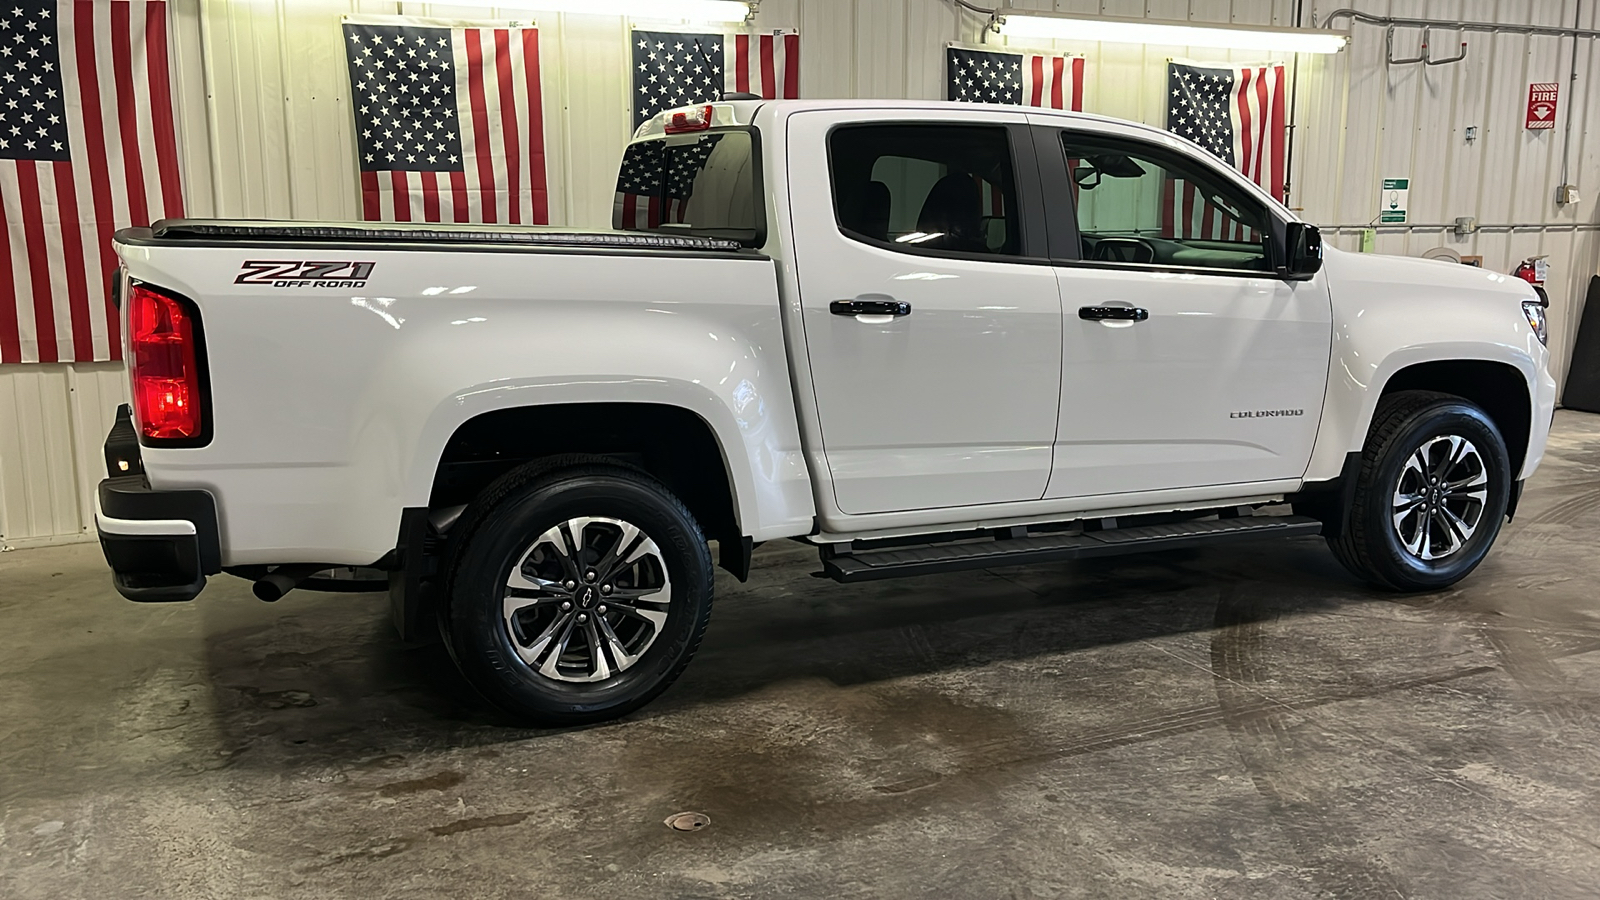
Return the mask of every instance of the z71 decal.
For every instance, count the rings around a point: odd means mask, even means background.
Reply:
[[[364,288],[375,266],[373,262],[327,261],[263,261],[245,261],[234,284],[263,285],[280,288]]]

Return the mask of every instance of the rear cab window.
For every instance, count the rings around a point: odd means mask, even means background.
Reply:
[[[758,246],[764,238],[763,200],[756,140],[751,129],[724,129],[687,135],[671,135],[631,143],[626,149],[620,166],[613,206],[613,228],[624,231],[687,234],[736,240],[746,246]]]

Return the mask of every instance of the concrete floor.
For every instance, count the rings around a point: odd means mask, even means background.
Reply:
[[[1596,897],[1600,883],[1600,416],[1560,413],[1548,458],[1491,558],[1458,589],[1431,596],[1380,596],[1353,583],[1316,539],[847,587],[812,578],[815,555],[792,543],[765,546],[750,584],[722,579],[708,641],[682,681],[652,707],[619,724],[557,733],[513,729],[469,694],[439,647],[403,647],[389,629],[384,596],[294,594],[272,607],[252,599],[244,581],[219,576],[196,603],[146,607],[119,600],[93,544],[5,553],[0,563],[0,898],[756,897],[1503,898]],[[662,819],[688,809],[712,817],[704,832],[673,833]]]

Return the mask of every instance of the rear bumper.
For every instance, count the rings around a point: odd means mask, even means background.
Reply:
[[[215,499],[206,491],[153,491],[142,475],[107,478],[99,484],[95,520],[103,553],[113,572],[113,583],[120,594],[129,600],[149,602],[193,600],[205,586],[207,576],[221,571]]]
[[[94,519],[103,552],[113,572],[113,584],[125,599],[146,602],[186,601],[195,598],[204,588],[207,576],[221,571],[221,555],[216,503],[211,493],[201,490],[158,491],[151,488],[138,462],[136,441],[130,451],[123,430],[132,430],[121,415],[107,442],[108,468],[113,476],[99,482]]]

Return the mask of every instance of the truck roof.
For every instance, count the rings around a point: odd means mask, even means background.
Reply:
[[[752,124],[758,109],[769,106],[780,112],[807,110],[971,110],[976,107],[1071,119],[1086,122],[1113,124],[1145,130],[1157,135],[1171,137],[1172,133],[1145,124],[1098,114],[1038,107],[1003,104],[975,104],[963,101],[886,99],[814,99],[780,100],[745,99],[721,101],[664,109],[639,125],[633,136],[634,140],[658,137],[665,133],[665,124],[674,113],[697,113],[709,104],[713,109],[712,125],[721,127]]]
[[[1154,126],[1119,118],[1083,112],[1006,104],[975,104],[963,101],[944,101],[889,99],[817,99],[783,100],[739,99],[687,106],[663,110],[640,125],[632,137],[635,141],[662,137],[666,123],[675,113],[700,118],[708,106],[712,109],[711,127],[746,126],[752,124],[759,110],[769,109],[778,114],[801,110],[950,111],[972,112],[975,107],[994,111],[1051,117],[1129,136],[1138,133],[1197,157],[1214,159],[1209,152],[1185,137]],[[1250,179],[1239,174],[1235,181],[1240,188],[1250,192],[1292,220],[1299,218],[1295,212]]]

